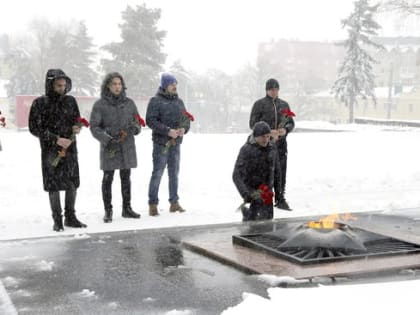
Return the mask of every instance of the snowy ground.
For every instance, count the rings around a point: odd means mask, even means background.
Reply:
[[[416,129],[363,126],[345,126],[346,132],[293,133],[289,135],[289,153],[287,198],[294,212],[275,210],[275,218],[342,212],[403,209],[420,206],[419,192],[420,188],[420,130]],[[147,212],[147,190],[152,168],[150,131],[146,130],[136,138],[139,167],[132,172],[132,205],[142,216],[141,220],[123,219],[120,215],[121,198],[119,176],[114,177],[114,221],[110,224],[102,223],[103,209],[100,190],[102,173],[99,169],[99,145],[88,130],[83,130],[78,139],[81,182],[76,207],[79,218],[89,225],[87,229],[67,229],[58,235],[97,232],[233,222],[241,221],[241,213],[234,211],[242,202],[231,180],[233,166],[240,147],[246,139],[247,134],[188,134],[182,147],[182,158],[180,178],[180,202],[188,211],[182,214],[169,214],[168,209],[168,195],[166,174],[162,181],[160,195],[160,207],[163,211],[159,217],[148,217]],[[29,132],[0,129],[0,136],[3,148],[0,154],[0,240],[56,235],[53,231],[47,195],[42,189],[39,142]],[[245,314],[239,311],[250,304],[262,306],[259,310],[279,307],[293,313],[293,309],[286,307],[295,299],[313,298],[314,305],[319,305],[328,290],[336,292],[336,296],[348,295],[345,288],[334,287],[314,289],[270,289],[271,302],[258,297],[247,295],[243,304],[229,310],[225,314]],[[417,281],[392,285],[392,291],[405,290],[414,291],[410,286],[420,287]],[[372,286],[369,290],[372,294],[379,291]],[[363,299],[363,286],[359,286],[360,295]],[[388,286],[382,285],[383,292],[388,292]],[[322,126],[329,128],[328,124],[317,124]]]
[[[346,132],[293,133],[289,135],[289,154],[287,196],[293,212],[275,210],[275,218],[339,212],[381,210],[419,207],[420,173],[420,148],[419,144],[420,130],[358,126],[346,129],[354,130]],[[180,202],[188,211],[183,214],[169,214],[168,193],[166,172],[162,181],[160,195],[160,207],[163,211],[159,217],[148,217],[147,190],[152,168],[150,131],[146,130],[137,137],[137,147],[139,167],[132,172],[132,204],[134,209],[142,214],[141,220],[125,219],[120,217],[121,201],[119,175],[115,177],[113,188],[115,218],[111,225],[102,223],[103,209],[100,189],[102,173],[99,169],[99,145],[88,130],[84,130],[78,139],[81,182],[76,205],[77,214],[88,226],[83,233],[176,226],[236,222],[241,220],[241,214],[234,210],[242,203],[231,178],[234,163],[239,150],[246,138],[247,134],[188,134],[181,149]],[[47,194],[42,188],[39,141],[27,131],[18,132],[2,129],[0,135],[3,146],[0,156],[0,206],[2,215],[0,219],[0,239],[10,239],[54,235]],[[66,229],[64,234],[81,233],[80,229]]]

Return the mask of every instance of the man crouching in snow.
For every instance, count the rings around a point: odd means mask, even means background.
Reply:
[[[235,164],[233,175],[233,180],[237,188],[245,203],[251,203],[249,208],[242,206],[243,221],[258,220],[265,220],[273,218],[272,190],[274,181],[275,154],[274,147],[270,141],[271,129],[267,123],[261,121],[254,124],[253,133],[249,137],[245,145],[242,146]]]

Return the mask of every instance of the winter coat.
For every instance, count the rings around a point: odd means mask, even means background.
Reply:
[[[141,126],[135,121],[135,115],[138,115],[138,110],[133,100],[125,96],[125,92],[122,92],[118,97],[114,96],[107,90],[103,90],[100,99],[96,101],[93,107],[90,118],[90,129],[92,134],[100,143],[100,169],[103,170],[129,169],[137,167],[136,149],[134,136],[139,134],[141,130]],[[121,130],[126,131],[128,135],[124,141],[120,143],[115,142],[119,136]],[[107,89],[105,85],[104,89]]]
[[[179,98],[177,94],[170,95],[160,88],[154,97],[151,98],[148,105],[146,117],[146,123],[152,130],[152,139],[154,143],[164,145],[171,139],[168,135],[169,130],[172,129],[184,128],[186,134],[190,128],[190,121],[184,114],[186,110],[183,101]],[[182,142],[183,137],[178,137],[175,139],[177,144]]]
[[[279,98],[274,99],[267,95],[264,98],[257,100],[254,104],[251,112],[249,125],[252,130],[254,126],[258,121],[264,121],[269,124],[271,129],[277,129],[280,122],[280,117],[282,109],[290,109],[289,104],[283,100]],[[280,137],[276,144],[280,156],[287,154],[287,142],[286,138],[288,133],[292,132],[294,128],[295,124],[293,118],[290,117],[288,122],[285,127],[286,131],[286,136]]]
[[[260,146],[255,142],[255,138],[251,134],[246,144],[241,147],[233,172],[233,180],[240,194],[244,200],[248,202],[251,201],[251,194],[258,189],[261,184],[267,185],[271,189],[273,188],[274,180],[274,169],[276,161],[276,154],[274,146],[271,142],[265,147]]]
[[[51,165],[61,149],[56,143],[59,137],[70,139],[72,136],[72,127],[77,124],[77,119],[80,115],[78,105],[75,98],[69,95],[59,95],[54,92],[53,87],[54,80],[58,78],[64,78],[67,82],[65,94],[71,90],[71,80],[60,70],[48,70],[45,86],[45,95],[37,98],[33,102],[30,110],[29,119],[29,129],[32,134],[39,138],[41,149],[43,184],[45,191],[56,191],[73,189],[79,187],[80,183],[77,150],[77,143],[76,138],[66,151],[66,156],[61,158],[57,166]]]

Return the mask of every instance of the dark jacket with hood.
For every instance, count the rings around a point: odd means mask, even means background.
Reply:
[[[125,91],[126,87],[122,76],[117,73],[111,73],[106,76],[102,84],[101,91],[101,98],[95,102],[91,113],[90,122],[92,135],[100,142],[100,169],[103,170],[129,169],[137,167],[136,149],[134,136],[139,134],[141,130],[141,126],[136,122],[135,117],[139,113],[134,101],[126,96]],[[108,84],[116,77],[120,78],[123,86],[122,92],[117,97],[109,91]],[[121,130],[126,131],[128,135],[123,142],[119,143],[115,141],[119,138],[119,134]]]
[[[30,110],[29,119],[29,129],[32,134],[39,138],[41,149],[43,184],[45,191],[56,191],[72,189],[79,187],[80,182],[76,140],[68,147],[65,157],[61,158],[57,166],[53,166],[53,162],[62,148],[56,144],[58,137],[70,139],[73,136],[72,127],[77,124],[77,118],[81,116],[79,110],[75,97],[66,94],[70,91],[72,86],[70,77],[69,79],[61,69],[50,69],[47,73],[45,83],[45,95],[37,98],[33,102]],[[60,95],[55,92],[53,84],[56,79],[66,79],[66,89],[64,95]]]
[[[267,95],[264,98],[257,100],[254,104],[251,112],[249,124],[251,129],[253,128],[255,124],[259,121],[265,121],[269,125],[271,129],[277,129],[281,121],[281,111],[284,109],[290,109],[289,104],[285,101],[279,98],[274,99]],[[280,155],[283,155],[287,153],[287,142],[286,138],[288,133],[292,132],[295,126],[294,120],[290,117],[285,127],[287,134],[284,136],[279,138],[278,142],[276,144]]]
[[[160,87],[155,96],[150,99],[147,110],[146,119],[147,124],[152,130],[152,139],[154,143],[164,145],[171,139],[168,135],[169,130],[172,129],[184,128],[186,134],[190,128],[190,121],[184,114],[186,110],[183,101],[179,98],[177,94],[170,94],[161,88]],[[178,144],[182,143],[183,136],[176,138],[176,143]]]
[[[233,172],[233,180],[235,185],[243,199],[248,202],[251,201],[251,194],[262,184],[266,185],[273,189],[274,179],[275,155],[276,155],[274,147],[271,142],[265,147],[258,145],[255,140],[254,136],[251,135],[240,150]]]

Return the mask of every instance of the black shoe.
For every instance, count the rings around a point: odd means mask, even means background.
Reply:
[[[251,221],[251,218],[250,220],[251,213],[248,207],[244,205],[243,204],[240,208],[240,209],[242,213],[243,218],[242,219],[243,222]]]
[[[292,211],[292,210],[285,199],[280,200],[276,201],[275,206],[277,208],[283,210]]]
[[[108,223],[112,222],[112,218],[113,212],[112,210],[105,210],[105,215],[103,219],[104,222],[107,223]]]
[[[73,215],[66,217],[65,216],[64,225],[68,227],[81,228],[86,228],[87,226],[87,225],[78,220],[76,216],[73,213]]]
[[[62,217],[58,218],[54,218],[54,222],[53,229],[54,231],[59,232],[64,231],[63,223],[62,218]]]
[[[122,217],[127,218],[140,218],[140,214],[137,213],[132,210],[131,206],[125,206],[124,208],[123,206]]]

